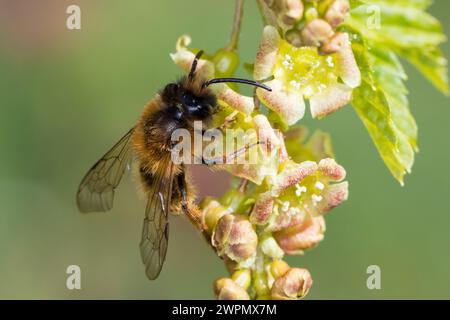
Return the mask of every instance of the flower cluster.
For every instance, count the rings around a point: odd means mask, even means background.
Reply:
[[[306,160],[298,163],[290,158],[286,158],[279,166],[277,174],[266,177],[260,185],[253,184],[248,186],[246,190],[232,189],[219,199],[207,198],[201,204],[204,223],[219,256],[223,258],[232,274],[231,278],[220,279],[215,288],[227,288],[225,292],[235,292],[234,298],[241,299],[242,288],[258,298],[287,299],[295,299],[303,297],[307,293],[312,281],[309,273],[306,269],[291,268],[282,260],[285,254],[290,255],[302,254],[304,250],[314,247],[323,239],[325,230],[324,215],[348,197],[348,182],[342,182],[345,177],[345,170],[331,158],[324,158],[318,161]],[[321,133],[313,135],[302,147],[308,158],[316,159],[326,154],[326,140]],[[231,283],[239,275],[245,274],[250,280]],[[223,298],[223,294],[217,294],[217,298]],[[287,149],[282,145],[283,152],[287,153]],[[236,283],[246,284],[235,287]],[[295,139],[298,131],[294,130]]]
[[[294,124],[304,116],[305,110],[305,99],[309,100],[312,116],[319,118],[325,116],[346,105],[351,101],[352,90],[360,85],[361,75],[352,51],[348,33],[335,31],[337,27],[343,22],[348,13],[349,7],[348,0],[320,1],[312,1],[306,2],[306,7],[301,0],[275,0],[263,2],[263,12],[276,15],[276,26],[266,26],[264,30],[254,69],[254,79],[262,80],[274,78],[266,83],[273,88],[274,93],[268,93],[261,90],[257,90],[258,97],[272,110],[278,114],[289,125]],[[280,28],[284,34],[284,39],[280,33]]]
[[[324,238],[325,226],[324,215],[348,198],[348,184],[345,180],[346,172],[334,159],[329,136],[319,130],[309,137],[306,128],[295,125],[305,114],[305,100],[309,100],[312,116],[316,118],[324,117],[347,104],[351,99],[353,89],[359,86],[361,76],[353,55],[349,35],[335,30],[345,18],[348,11],[348,0],[323,1],[273,0],[259,2],[263,15],[273,23],[264,28],[253,68],[253,79],[263,82],[272,88],[271,92],[257,88],[253,97],[240,94],[237,87],[220,84],[211,87],[217,96],[222,109],[215,117],[216,124],[222,128],[246,129],[251,128],[257,132],[256,141],[264,141],[265,148],[256,147],[257,161],[250,165],[231,164],[222,166],[235,176],[236,185],[220,198],[205,198],[200,205],[205,233],[217,253],[224,261],[231,276],[215,280],[214,291],[217,299],[299,299],[307,294],[313,281],[308,270],[289,266],[283,259],[285,255],[298,255],[315,246]],[[237,64],[231,63],[224,69],[223,59],[228,53],[220,49],[216,54],[204,56],[199,62],[197,72],[203,77],[232,76]],[[187,72],[190,68],[197,51],[189,48],[190,38],[184,35],[177,42],[176,52],[171,55],[174,62]]]
[[[266,83],[274,90],[270,93],[263,90],[257,89],[257,95],[265,105],[275,112],[290,126],[305,116],[305,99],[309,99],[311,112],[314,118],[323,117],[350,103],[352,95],[352,89],[360,85],[360,73],[355,61],[348,36],[345,32],[339,35],[340,47],[334,54],[321,55],[317,47],[308,46],[304,47],[296,47],[280,37],[278,32],[273,26],[267,26],[264,30],[254,69],[254,78],[260,80],[274,78]]]
[[[341,25],[349,15],[350,7],[349,0],[260,0],[259,3],[261,12],[268,24],[275,26],[281,33],[283,37],[292,44],[298,47],[307,46],[312,46],[319,47],[322,53],[334,53],[340,48],[335,39],[342,34],[335,30]]]

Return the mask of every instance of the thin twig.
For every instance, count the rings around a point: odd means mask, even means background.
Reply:
[[[226,48],[227,51],[233,51],[237,49],[239,40],[241,26],[243,13],[243,8],[244,0],[236,0],[233,25],[231,34],[230,41]]]
[[[238,192],[241,194],[245,194],[245,192],[249,183],[249,180],[248,180],[244,178],[240,181],[240,183],[238,187]]]

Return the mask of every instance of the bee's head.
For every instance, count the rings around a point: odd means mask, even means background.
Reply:
[[[185,79],[183,79],[175,83],[168,84],[163,90],[161,95],[163,100],[170,108],[174,108],[175,113],[175,117],[184,117],[193,120],[208,120],[217,109],[218,108],[216,96],[207,88],[202,88],[201,85],[197,85]]]
[[[174,118],[182,117],[186,117],[192,120],[209,120],[212,115],[217,109],[217,99],[215,95],[208,87],[213,84],[230,82],[247,84],[267,90],[272,91],[269,87],[257,81],[237,78],[218,78],[207,80],[200,79],[196,74],[197,64],[203,52],[199,51],[196,55],[193,61],[189,74],[177,82],[168,84],[161,93],[162,99],[174,113]]]

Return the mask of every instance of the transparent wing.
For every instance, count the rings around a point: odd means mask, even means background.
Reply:
[[[169,161],[165,162],[170,166],[169,170],[169,175],[161,174],[157,176],[146,177],[146,181],[151,181],[150,191],[148,193],[148,198],[143,225],[142,238],[140,245],[141,258],[146,267],[146,274],[149,279],[153,280],[157,278],[162,268],[166,255],[168,244],[169,229],[168,216],[172,192],[172,188],[174,176],[173,171],[174,171],[173,164]]]
[[[133,129],[131,129],[126,135],[122,137],[118,143],[109,151],[90,169],[81,182],[77,194],[77,204],[80,212],[106,211],[110,210],[113,204],[114,192],[120,182],[126,167],[129,163],[131,154],[130,146],[129,142],[132,135]]]

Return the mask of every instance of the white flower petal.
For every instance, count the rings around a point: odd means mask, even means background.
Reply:
[[[258,52],[257,53],[256,60],[254,68],[254,78],[258,80],[268,79],[272,75],[272,70],[276,61],[277,55],[279,49],[279,45],[280,37],[275,27],[271,26],[266,26],[264,29]]]
[[[345,85],[337,83],[336,85],[330,87],[322,93],[312,96],[310,100],[310,105],[311,111],[313,118],[319,118],[327,115],[335,111],[349,103],[351,101],[352,93],[352,89]]]
[[[194,53],[182,47],[177,45],[181,49],[176,52],[169,55],[174,62],[186,72],[189,72],[192,66],[192,63],[195,57]],[[215,69],[213,63],[204,59],[200,59],[198,62],[196,74],[205,79],[210,79],[214,77]]]
[[[253,97],[244,96],[238,93],[233,90],[227,85],[223,83],[219,83],[209,87],[216,93],[218,98],[234,109],[246,115],[250,115],[254,109],[254,101]]]
[[[361,81],[361,74],[355,59],[352,49],[348,34],[346,33],[342,33],[341,45],[341,49],[335,54],[336,63],[338,70],[339,75],[343,82],[352,88],[360,87]]]
[[[270,123],[265,115],[257,115],[253,118],[253,122],[258,133],[258,137],[259,141],[266,143],[260,147],[268,153],[269,153],[275,149],[280,145],[280,142],[275,131],[271,126]]]
[[[277,80],[274,80],[267,84],[272,87],[272,93],[262,89],[257,89],[257,94],[260,100],[272,110],[279,114],[282,119],[289,125],[293,125],[298,121],[303,118],[305,111],[305,103],[302,95],[298,92],[288,92],[283,89],[283,83]]]

